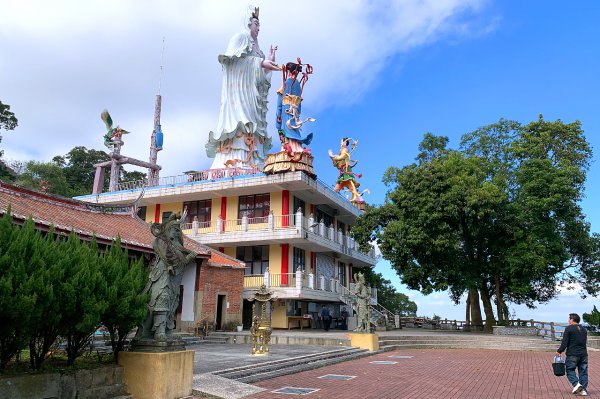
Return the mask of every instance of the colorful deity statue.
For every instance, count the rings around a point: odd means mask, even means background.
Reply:
[[[263,164],[267,153],[271,147],[271,138],[267,133],[267,124],[266,120],[268,91],[270,87],[271,71],[281,69],[275,61],[276,46],[271,46],[268,59],[260,48],[257,40],[260,27],[258,7],[248,6],[241,31],[232,37],[224,54],[219,55],[218,60],[222,67],[222,88],[220,113],[217,128],[209,133],[209,139],[206,145],[207,156],[214,159],[211,169],[223,168],[232,165],[244,168],[256,168]]]
[[[365,202],[361,195],[369,193],[368,189],[361,192],[357,191],[360,184],[357,180],[363,176],[353,172],[353,168],[357,165],[358,161],[351,159],[351,153],[356,149],[358,142],[350,138],[343,138],[340,145],[340,151],[338,155],[334,155],[330,149],[329,151],[329,155],[332,160],[333,164],[339,171],[339,176],[333,191],[339,192],[343,189],[347,189],[351,195],[350,201],[360,209],[365,209]],[[347,149],[351,144],[351,150]]]
[[[277,91],[278,97],[278,102],[276,114],[276,126],[282,145],[282,151],[285,151],[292,160],[299,160],[303,152],[310,153],[310,148],[303,148],[303,145],[308,146],[312,140],[314,134],[310,133],[304,137],[302,135],[302,127],[305,122],[315,122],[314,118],[301,119],[301,110],[302,94],[304,86],[308,79],[308,75],[312,74],[313,70],[312,66],[308,64],[302,64],[299,57],[297,63],[289,62],[282,68],[283,84],[281,88]],[[305,68],[303,73],[303,65]]]
[[[113,129],[113,122],[109,112],[105,109],[101,114],[101,118],[104,122],[106,126],[107,132],[104,136],[104,144],[107,148],[112,149],[117,146],[119,148],[122,143],[122,134],[128,134],[129,132],[117,126]]]

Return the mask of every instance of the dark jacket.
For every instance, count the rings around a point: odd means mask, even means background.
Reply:
[[[584,327],[579,324],[567,326],[563,334],[562,342],[557,352],[562,353],[566,348],[566,356],[587,356],[587,331]]]

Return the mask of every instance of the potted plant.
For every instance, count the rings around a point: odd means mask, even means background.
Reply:
[[[237,325],[236,328],[237,328],[237,332],[242,332],[243,330],[243,325]]]

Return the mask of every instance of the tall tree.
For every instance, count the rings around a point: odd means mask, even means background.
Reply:
[[[63,156],[55,156],[52,161],[62,168],[67,183],[74,195],[84,195],[90,193],[93,185],[95,174],[95,170],[94,165],[103,162],[108,161],[110,158],[106,152],[87,148],[82,146],[76,146]],[[109,173],[105,173],[105,186],[108,186]]]
[[[7,104],[3,104],[0,100],[0,130],[14,130],[18,125],[18,121],[13,112],[10,111],[10,106]],[[0,149],[0,156],[1,158],[4,152]],[[0,143],[2,139],[2,135],[0,135]]]
[[[18,168],[19,173],[14,183],[22,186],[55,194],[65,196],[71,196],[74,192],[67,182],[62,168],[54,163],[46,162],[28,161],[20,168]]]
[[[101,259],[101,268],[106,284],[106,292],[104,296],[107,302],[107,306],[100,320],[109,331],[115,362],[117,362],[119,352],[123,350],[126,338],[133,328],[141,324],[148,312],[147,304],[149,300],[148,295],[142,293],[148,279],[148,274],[145,269],[141,258],[136,261],[130,259],[127,252],[122,250],[119,237],[112,244],[110,248]]]
[[[479,298],[482,302],[486,318],[486,328],[490,330],[495,321],[492,301],[496,301],[496,313],[501,321],[507,314],[505,300],[532,306],[537,302],[545,302],[556,296],[556,283],[587,277],[590,287],[594,287],[594,265],[598,258],[593,239],[579,205],[591,154],[579,122],[566,124],[561,121],[550,122],[540,119],[524,126],[512,121],[503,120],[463,136],[461,151],[445,149],[447,139],[425,135],[416,163],[402,168],[391,167],[385,172],[384,181],[391,189],[383,206],[368,208],[353,231],[361,244],[376,238],[384,256],[391,261],[404,283],[427,294],[432,291],[449,289],[453,300],[458,301],[463,293],[468,292],[469,314],[473,324],[479,324]]]

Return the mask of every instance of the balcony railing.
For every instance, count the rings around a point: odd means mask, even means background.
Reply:
[[[262,172],[257,169],[247,168],[224,168],[220,169],[213,169],[201,171],[195,171],[182,175],[164,177],[156,179],[144,179],[136,181],[117,183],[115,191],[119,191],[160,186],[171,186],[193,182],[206,181],[248,175],[262,174]]]
[[[299,211],[293,214],[283,215],[275,215],[271,212],[268,216],[264,217],[249,218],[245,215],[240,219],[231,219],[223,220],[220,216],[215,220],[208,222],[201,222],[195,221],[191,223],[186,223],[182,225],[182,229],[185,234],[195,236],[202,234],[223,234],[233,232],[272,231],[286,229],[306,232],[307,236],[311,236],[315,239],[319,240],[323,239],[331,244],[338,244],[337,250],[348,255],[355,255],[350,252],[355,251],[364,253],[352,237],[343,233],[340,229],[336,230],[333,226],[326,226],[323,220],[317,221],[312,214],[306,217]],[[365,255],[371,258],[375,258],[374,252],[371,247]]]
[[[244,288],[251,289],[259,289],[263,284],[268,288],[294,288],[300,290],[308,290],[329,292],[338,295],[340,300],[346,304],[350,305],[357,300],[352,287],[354,285],[350,283],[350,289],[341,284],[338,279],[322,276],[315,276],[311,273],[307,274],[300,270],[293,273],[282,273],[284,274],[271,273],[267,270],[264,274],[256,275],[246,275],[244,278]],[[376,298],[377,294],[376,288],[373,288],[372,296]],[[373,303],[377,304],[376,299]]]

